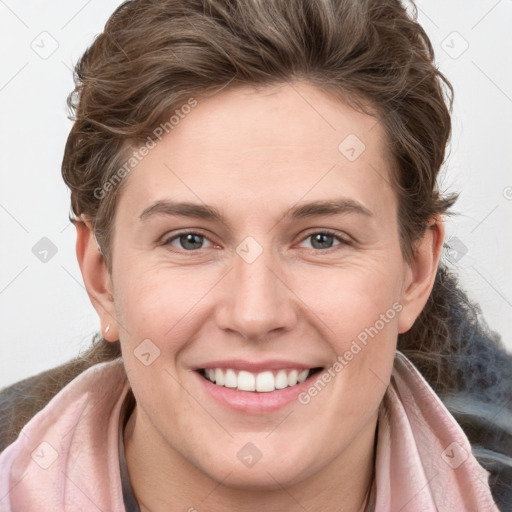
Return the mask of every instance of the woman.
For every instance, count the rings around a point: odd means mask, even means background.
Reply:
[[[69,101],[77,116],[65,149],[62,171],[70,190],[77,236],[77,256],[89,296],[101,320],[102,334],[87,353],[68,364],[4,390],[0,492],[0,510],[184,510],[367,511],[508,510],[511,502],[510,426],[505,406],[493,413],[491,408],[510,399],[510,359],[495,336],[475,321],[475,311],[440,261],[444,232],[443,218],[457,196],[443,197],[435,184],[450,133],[450,113],[444,93],[452,87],[434,65],[429,38],[397,1],[283,0],[134,1],[122,4],[76,67],[76,88]]]

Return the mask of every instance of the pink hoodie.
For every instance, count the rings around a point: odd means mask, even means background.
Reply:
[[[124,512],[119,457],[119,424],[121,407],[129,388],[121,358],[111,362],[95,365],[80,375],[58,393],[47,406],[29,421],[16,440],[0,454],[0,512],[39,512],[84,511]],[[480,511],[499,512],[488,487],[488,473],[473,457],[468,439],[460,427],[422,376],[404,355],[397,352],[392,377],[380,410],[377,447],[374,499],[374,510],[378,512],[447,512]]]

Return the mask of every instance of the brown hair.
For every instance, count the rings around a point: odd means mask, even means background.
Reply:
[[[416,240],[422,236],[432,216],[446,214],[458,195],[442,196],[436,183],[451,130],[452,86],[434,64],[434,52],[428,36],[417,22],[417,11],[411,17],[398,0],[136,0],[123,3],[111,16],[104,29],[75,66],[75,89],[67,100],[75,119],[67,142],[61,172],[70,189],[73,215],[89,217],[109,271],[113,270],[111,245],[116,201],[127,179],[107,188],[136,148],[153,136],[156,128],[191,98],[206,97],[228,87],[270,85],[300,80],[335,94],[355,108],[377,118],[385,129],[393,172],[391,179],[398,198],[400,239],[404,259],[411,260]],[[464,375],[454,370],[454,356],[461,353],[461,338],[454,311],[471,310],[466,296],[458,292],[455,279],[441,263],[432,294],[412,329],[398,337],[398,347],[412,360],[441,396],[463,387]],[[52,374],[56,390],[90,365],[120,356],[119,343],[111,344],[98,335],[89,351]],[[498,348],[499,340],[481,329],[484,346]]]
[[[71,190],[71,205],[75,216],[84,214],[91,219],[108,268],[111,270],[111,239],[116,200],[124,182],[105,194],[105,185],[112,181],[130,156],[130,151],[153,135],[154,129],[191,97],[210,95],[224,88],[245,85],[263,86],[300,79],[339,96],[355,108],[377,117],[387,132],[390,155],[396,172],[392,177],[399,200],[399,224],[404,257],[411,259],[414,241],[422,235],[431,216],[446,212],[456,199],[456,193],[442,199],[436,185],[436,178],[442,164],[451,128],[450,114],[443,92],[444,85],[452,109],[452,86],[433,64],[433,48],[423,29],[409,17],[398,1],[372,1],[276,0],[268,1],[222,0],[159,1],[128,1],[120,6],[76,66],[76,88],[67,100],[75,116],[75,122],[69,135],[62,166],[63,178]]]
[[[137,146],[154,136],[154,130],[191,97],[197,98],[240,85],[265,86],[289,81],[302,80],[338,96],[355,108],[377,118],[387,133],[390,160],[395,171],[391,176],[398,198],[400,239],[404,258],[411,260],[415,241],[422,236],[432,215],[447,213],[457,196],[442,197],[436,183],[451,128],[452,86],[433,63],[434,55],[430,41],[420,25],[409,17],[399,1],[273,0],[191,0],[187,1],[135,0],[121,5],[108,21],[103,31],[76,65],[76,88],[67,100],[76,117],[66,145],[61,174],[71,190],[71,204],[74,215],[90,218],[109,272],[112,264],[111,246],[116,202],[126,178],[113,188],[109,186]],[[444,341],[430,338],[432,331],[440,331],[430,305],[412,330],[400,336],[399,347],[410,350],[422,346],[429,364],[423,368],[429,373],[437,373],[432,344]]]

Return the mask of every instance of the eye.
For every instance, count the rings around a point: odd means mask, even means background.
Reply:
[[[203,245],[205,241],[213,245],[206,236],[200,233],[191,231],[177,233],[164,241],[162,245],[176,247],[183,251],[189,252],[198,251],[205,248]],[[331,231],[325,230],[311,233],[302,239],[302,243],[309,239],[311,240],[311,248],[314,249],[324,251],[343,245],[349,245],[350,241]],[[339,243],[334,244],[335,240]]]
[[[176,247],[175,241],[179,245],[179,249],[181,249],[189,252],[199,250],[204,248],[202,246],[205,240],[209,240],[205,236],[199,233],[190,231],[188,232],[181,232],[167,239],[163,243],[163,245],[170,245]]]
[[[304,238],[302,243],[311,238],[311,245],[313,249],[323,250],[327,250],[340,245],[349,245],[350,242],[344,238],[330,231],[320,231],[311,233]],[[333,247],[333,241],[337,241],[340,242]]]

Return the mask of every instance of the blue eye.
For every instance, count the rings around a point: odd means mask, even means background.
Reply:
[[[205,241],[212,244],[206,236],[199,233],[191,231],[187,231],[178,233],[164,241],[162,245],[175,247],[177,252],[183,251],[188,252],[198,251],[208,247],[204,247]],[[350,241],[332,232],[323,230],[311,233],[302,239],[302,243],[309,239],[311,240],[311,246],[309,249],[317,250],[316,252],[326,251],[344,245],[349,245]]]
[[[303,239],[303,242],[311,238],[311,244],[313,249],[323,250],[330,249],[334,247],[334,241],[338,241],[339,243],[335,245],[344,245],[348,244],[348,241],[335,234],[328,231],[321,231],[312,233],[307,236]]]
[[[199,250],[203,248],[202,245],[207,238],[203,235],[193,232],[184,232],[176,235],[170,238],[164,242],[164,245],[173,245],[172,242],[177,241],[179,242],[180,246],[179,248],[189,251]]]

